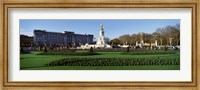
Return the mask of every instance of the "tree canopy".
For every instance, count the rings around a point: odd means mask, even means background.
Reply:
[[[173,26],[160,27],[155,30],[156,31],[152,33],[148,33],[142,32],[135,34],[136,33],[130,34],[128,34],[122,35],[117,38],[111,40],[112,45],[113,44],[117,44],[117,45],[121,44],[132,45],[136,45],[137,40],[139,42],[143,39],[144,42],[147,43],[154,43],[156,39],[158,43],[158,45],[165,45],[163,46],[170,45],[180,45],[180,24],[177,24]]]

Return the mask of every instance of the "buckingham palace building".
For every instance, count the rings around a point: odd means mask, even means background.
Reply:
[[[34,30],[34,43],[35,45],[39,45],[43,44],[44,46],[44,44],[48,46],[52,45],[67,46],[77,46],[79,45],[89,43],[87,44],[93,43],[93,38],[94,36],[90,34],[75,34],[74,32],[68,31],[64,31],[64,33],[58,32],[49,32],[45,30]]]

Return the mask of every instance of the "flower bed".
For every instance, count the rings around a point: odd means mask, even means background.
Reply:
[[[166,65],[180,65],[180,58],[178,57],[168,58],[170,57],[165,58],[167,57],[160,57],[156,58],[68,58],[64,59],[51,62],[47,64],[44,65],[47,66],[150,66],[155,65],[153,66]]]

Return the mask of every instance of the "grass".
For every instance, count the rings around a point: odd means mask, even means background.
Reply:
[[[126,55],[120,54],[123,52],[99,52],[98,51],[99,55],[81,56],[59,55],[37,55],[43,52],[35,51],[33,51],[29,54],[20,54],[20,69],[23,70],[180,70],[180,65],[172,65],[166,66],[168,65],[162,66],[45,66],[45,64],[47,64],[56,60],[58,60],[70,58],[149,58],[168,57],[175,58],[180,57],[180,54],[178,53],[172,54],[168,54],[150,55],[132,55],[124,54]],[[82,51],[78,51],[76,52],[80,52]]]
[[[26,68],[22,69],[25,70],[180,70],[180,65],[174,65],[172,66],[77,66],[79,67],[75,66],[56,66],[42,67]]]

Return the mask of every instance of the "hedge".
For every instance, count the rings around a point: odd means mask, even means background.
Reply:
[[[162,50],[136,50],[128,52],[124,52],[121,54],[130,55],[151,55],[164,54],[175,54],[179,52],[180,51],[174,50],[170,50],[166,51]]]
[[[84,52],[77,52],[73,50],[69,51],[71,50],[64,51],[66,50],[54,50],[56,51],[52,50],[54,51],[49,51],[37,54],[40,55],[68,55],[77,56],[81,56],[94,55],[99,55],[99,53],[93,52],[88,52],[90,51],[86,52],[88,51]]]

